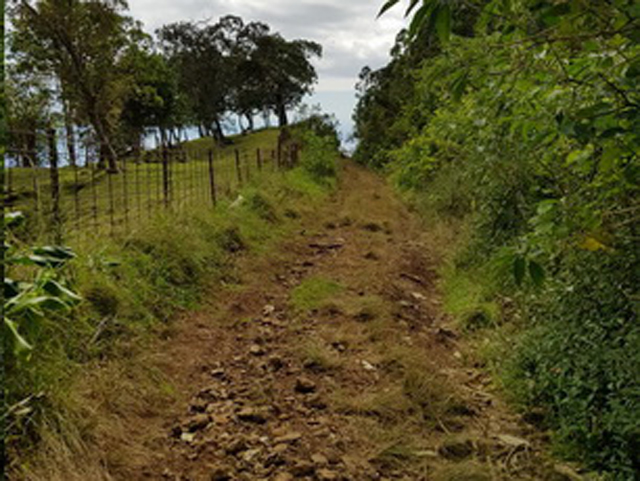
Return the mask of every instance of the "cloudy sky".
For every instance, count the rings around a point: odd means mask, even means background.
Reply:
[[[308,103],[320,104],[326,112],[336,114],[342,126],[343,133],[347,134],[351,129],[351,113],[355,103],[354,88],[359,71],[366,65],[376,68],[386,64],[389,52],[396,35],[403,25],[401,8],[392,10],[380,19],[375,19],[383,0],[169,0],[128,0],[132,15],[144,23],[147,31],[151,32],[163,24],[184,20],[216,19],[227,14],[239,15],[246,21],[263,21],[288,39],[301,38],[313,40],[324,46],[323,58],[315,63],[320,77],[315,94]]]

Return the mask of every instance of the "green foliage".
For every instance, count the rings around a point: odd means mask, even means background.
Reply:
[[[359,160],[384,167],[398,186],[440,217],[463,219],[472,234],[458,254],[445,287],[449,298],[447,305],[467,327],[499,326],[507,321],[517,324],[517,336],[510,336],[509,363],[501,362],[509,387],[523,404],[544,409],[562,452],[620,480],[638,479],[639,378],[638,273],[638,194],[640,138],[640,49],[637,36],[638,10],[633,1],[593,3],[587,11],[577,2],[477,2],[478,20],[473,22],[474,36],[455,34],[418,65],[402,63],[412,53],[409,47],[395,53],[389,67],[367,74],[356,113]],[[426,1],[412,3],[418,15],[429,15],[429,5],[448,3]],[[463,14],[460,2],[451,2],[454,27]],[[394,90],[410,78],[409,94],[400,95]],[[440,35],[427,32],[428,38],[444,40],[445,24]]]
[[[637,250],[627,252],[627,256],[614,256],[593,252],[575,252],[562,259],[562,266],[541,295],[533,297],[525,307],[531,327],[521,338],[516,356],[512,361],[515,387],[529,404],[546,407],[548,425],[555,426],[558,445],[568,454],[601,468],[613,468],[619,479],[633,479],[639,471],[638,458],[640,434],[640,386],[638,379],[640,332],[637,322],[637,306],[630,302],[637,291],[637,268],[639,260]]]
[[[48,246],[32,248],[25,252],[17,248],[11,243],[4,242],[4,257],[5,269],[10,269],[15,266],[20,266],[26,273],[22,280],[17,280],[4,276],[3,311],[3,322],[2,331],[6,356],[5,360],[11,367],[28,361],[35,344],[39,341],[39,335],[46,318],[53,315],[68,314],[81,300],[80,296],[71,290],[59,270],[76,255],[66,247]],[[4,214],[4,227],[10,229],[18,225],[25,218],[18,212]]]
[[[315,178],[320,180],[324,180],[335,177],[336,169],[335,165],[336,161],[336,153],[335,148],[331,140],[325,137],[319,137],[313,134],[310,134],[305,137],[305,148],[302,153],[301,158],[301,166]]]
[[[321,55],[322,49],[318,43],[304,40],[287,40],[277,33],[272,33],[268,25],[258,22],[244,23],[240,17],[227,15],[214,24],[199,22],[179,22],[163,26],[157,33],[165,55],[174,69],[195,123],[218,139],[222,138],[221,122],[224,115],[233,110],[240,116],[246,116],[251,129],[254,115],[269,109],[277,113],[281,127],[288,124],[286,109],[297,105],[310,90],[317,78],[316,70],[310,62],[312,57]]]
[[[262,22],[244,22],[239,16],[227,15],[217,21],[177,22],[163,26],[156,33],[158,43],[142,30],[142,25],[129,16],[127,1],[37,0],[13,2],[7,12],[13,27],[9,37],[9,55],[11,59],[11,78],[8,88],[12,148],[22,151],[20,160],[26,168],[37,162],[42,147],[36,140],[36,133],[61,122],[66,130],[70,162],[74,163],[76,156],[75,130],[89,127],[99,149],[100,167],[108,167],[113,174],[118,171],[117,158],[141,150],[143,137],[151,128],[158,131],[163,142],[180,142],[182,129],[197,126],[202,137],[207,136],[226,142],[223,126],[231,112],[236,113],[243,131],[242,118],[247,118],[248,130],[253,130],[255,115],[275,112],[282,127],[288,123],[287,110],[297,106],[317,81],[317,74],[311,60],[322,55],[322,46],[312,41],[286,39]]]
[[[295,126],[296,130],[294,134],[302,144],[302,149],[300,155],[300,164],[302,168],[318,181],[323,182],[330,182],[336,176],[336,162],[338,155],[339,142],[336,131],[335,125],[320,117],[313,117]]]

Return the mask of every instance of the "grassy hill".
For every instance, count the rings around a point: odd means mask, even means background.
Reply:
[[[275,170],[278,129],[265,129],[251,134],[231,136],[229,145],[220,147],[209,137],[186,142],[168,154],[168,165],[164,171],[162,152],[157,150],[146,151],[139,159],[123,159],[120,164],[122,172],[110,175],[93,165],[77,167],[66,166],[59,168],[59,228],[66,238],[82,235],[98,235],[128,231],[142,224],[159,210],[166,208],[182,211],[203,203],[213,204],[211,169],[209,165],[209,152],[213,152],[213,180],[216,198],[230,197],[237,191],[241,182],[260,173],[261,168]],[[7,209],[24,211],[28,221],[23,233],[30,239],[49,239],[58,229],[54,210],[51,171],[48,167],[27,168],[18,167],[9,169],[8,194],[6,200]],[[239,156],[239,164],[236,163],[236,150]]]

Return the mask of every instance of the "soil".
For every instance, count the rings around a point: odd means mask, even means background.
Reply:
[[[123,445],[104,445],[108,471],[115,480],[373,480],[398,479],[409,480],[572,479],[555,468],[543,451],[544,437],[505,406],[461,334],[442,310],[437,273],[440,260],[430,241],[429,229],[397,198],[382,178],[348,162],[341,167],[339,187],[330,199],[300,220],[300,229],[267,254],[237,256],[234,284],[214,290],[202,310],[178,318],[153,354],[175,390],[175,402],[162,406],[141,406],[125,415],[129,441]],[[313,279],[339,286],[309,309],[295,303],[296,288]]]

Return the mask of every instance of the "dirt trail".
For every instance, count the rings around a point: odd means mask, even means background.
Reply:
[[[462,341],[441,312],[435,272],[437,261],[429,249],[427,232],[378,176],[347,162],[342,168],[340,188],[331,200],[302,222],[304,229],[285,241],[272,255],[239,259],[236,273],[241,287],[227,289],[200,312],[176,322],[171,338],[163,343],[166,375],[185,390],[184,400],[173,407],[170,419],[158,416],[156,411],[142,409],[129,425],[139,450],[127,445],[125,452],[109,455],[113,479],[226,480],[379,480],[386,479],[427,480],[552,479],[530,431],[488,391],[489,382],[468,357]]]

